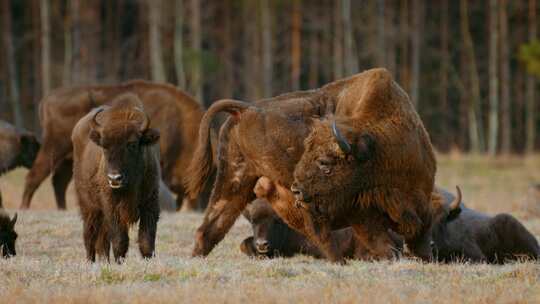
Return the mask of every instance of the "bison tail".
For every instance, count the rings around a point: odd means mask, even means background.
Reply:
[[[238,119],[241,113],[249,108],[251,106],[244,102],[235,100],[225,99],[215,102],[206,112],[200,122],[198,143],[191,162],[189,166],[184,184],[188,195],[191,199],[195,199],[202,190],[207,180],[211,176],[213,169],[213,151],[211,143],[211,136],[210,131],[212,121],[216,114],[223,112],[227,112],[237,119]]]

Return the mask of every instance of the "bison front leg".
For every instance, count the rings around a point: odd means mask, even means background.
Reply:
[[[362,214],[352,226],[354,233],[355,240],[361,245],[362,249],[356,257],[362,259],[373,259],[377,260],[394,258],[398,256],[399,248],[397,248],[396,242],[389,229],[392,224],[389,218],[377,211],[368,209],[362,212]]]
[[[109,262],[110,258],[110,241],[109,230],[105,222],[101,226],[97,239],[96,248],[96,254],[100,257],[105,261]]]
[[[98,212],[90,212],[83,215],[83,234],[84,242],[87,254],[87,259],[91,262],[95,262],[96,254],[96,244],[98,237],[103,221],[103,216]]]
[[[345,262],[343,255],[343,252],[340,251],[337,241],[332,235],[332,230],[329,221],[322,219],[317,218],[305,211],[304,216],[304,221],[305,225],[306,235],[320,250],[327,259],[333,262],[344,264]]]
[[[155,245],[155,241],[157,229],[157,223],[159,219],[159,208],[158,204],[157,199],[150,205],[155,206],[148,209],[140,211],[140,216],[138,237],[139,249],[142,256],[145,259],[154,257]]]
[[[128,228],[126,224],[116,222],[112,224],[111,238],[113,250],[114,257],[116,263],[122,263],[126,256],[127,250],[128,252],[129,243]]]

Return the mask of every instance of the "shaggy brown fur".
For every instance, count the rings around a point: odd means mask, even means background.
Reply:
[[[73,131],[72,137],[74,156],[74,179],[84,225],[84,240],[88,260],[95,261],[96,252],[108,260],[110,243],[112,244],[115,260],[120,263],[127,253],[129,242],[128,232],[129,226],[139,220],[139,248],[143,258],[150,258],[154,254],[156,230],[160,212],[158,201],[160,175],[159,154],[153,145],[159,141],[159,132],[149,127],[148,117],[142,111],[142,104],[136,95],[127,93],[116,98],[112,103],[112,107],[103,106],[90,112],[78,122]]]
[[[14,229],[17,219],[17,215],[16,213],[11,220],[8,215],[3,211],[0,210],[0,247],[3,258],[8,258],[16,255],[16,249],[15,244],[18,236]]]
[[[297,254],[304,254],[319,258],[323,257],[322,252],[311,242],[306,237],[292,229],[280,219],[271,206],[265,199],[258,199],[248,204],[242,215],[251,222],[253,236],[247,238],[242,242],[240,247],[242,252],[249,256],[264,257],[272,258],[277,256],[290,257]],[[340,230],[332,231],[332,237],[337,240],[338,250],[343,257],[348,258],[364,259],[369,257],[367,252],[355,238],[353,229],[349,227]],[[395,244],[396,253],[402,250],[403,244],[401,237],[393,233]]]
[[[17,167],[22,166],[29,168],[31,167],[35,159],[40,146],[40,145],[34,135],[29,132],[22,130],[17,130],[15,127],[8,123],[0,120],[0,176],[5,173]],[[0,193],[0,208],[3,206],[1,192]]]
[[[27,176],[21,208],[29,208],[32,197],[37,188],[49,174],[53,172],[52,180],[57,204],[59,209],[65,209],[65,192],[72,175],[72,145],[69,139],[75,124],[94,107],[109,103],[116,97],[127,92],[134,93],[139,97],[152,121],[151,127],[160,131],[161,135],[160,146],[161,156],[162,178],[169,188],[177,194],[178,207],[182,203],[184,196],[184,188],[182,182],[186,168],[190,163],[197,140],[199,124],[203,114],[202,108],[193,98],[173,86],[137,80],[115,85],[100,85],[57,89],[42,99],[40,106],[40,123],[43,130],[43,144],[38,154],[36,161]],[[192,209],[196,206],[196,201],[192,200],[188,202]],[[93,96],[93,102],[89,97],[89,91]]]
[[[446,191],[438,190],[443,198],[442,208],[437,208],[439,215],[436,219],[433,230],[434,252],[435,258],[442,262],[463,261],[497,263],[503,263],[509,260],[517,260],[522,258],[535,259],[540,259],[540,248],[537,240],[519,221],[509,214],[499,214],[495,216],[490,216],[468,208],[464,204],[458,205],[458,208],[452,207],[450,202],[454,196]]]
[[[388,73],[381,70],[371,70],[353,77],[338,81],[317,90],[288,94],[250,104],[236,101],[226,100],[215,103],[208,110],[201,123],[199,139],[196,155],[188,171],[193,173],[186,181],[188,191],[192,196],[197,195],[210,174],[213,163],[209,138],[210,123],[217,112],[227,112],[233,115],[222,127],[219,138],[216,181],[204,221],[197,232],[193,256],[207,255],[224,236],[248,202],[254,199],[252,191],[259,177],[264,176],[271,180],[272,189],[268,189],[272,194],[269,199],[275,211],[288,225],[305,235],[318,246],[329,260],[338,261],[342,260],[337,251],[337,244],[331,239],[330,230],[349,225],[346,218],[334,217],[330,226],[320,226],[305,208],[295,208],[293,196],[289,188],[293,181],[292,173],[304,150],[303,142],[309,133],[310,124],[322,116],[333,113],[336,107],[341,108],[340,112],[346,112],[353,104],[346,96],[352,92],[358,96],[365,96],[366,92],[358,91],[359,87],[382,87],[377,82],[366,85],[364,84],[374,76]],[[363,223],[380,231],[390,226],[391,218],[375,209],[363,208]],[[380,241],[378,237],[373,238],[364,231],[359,231],[371,240],[372,245]],[[434,155],[428,154],[425,166],[429,167]],[[382,106],[382,111],[392,106]],[[417,191],[422,193],[427,186]],[[404,114],[417,115],[413,112]]]
[[[352,226],[358,237],[374,255],[384,258],[392,257],[392,241],[387,232],[390,228],[402,235],[411,251],[416,255],[427,260],[431,259],[430,233],[433,210],[430,198],[433,188],[436,169],[436,162],[429,137],[419,117],[405,92],[393,81],[389,72],[383,69],[374,69],[355,76],[356,82],[343,91],[340,95],[335,117],[314,122],[311,132],[304,142],[305,151],[294,171],[295,181],[292,188],[297,200],[305,206],[316,220],[317,229],[329,230],[324,227],[337,222]],[[333,131],[334,120],[337,126],[337,132]]]

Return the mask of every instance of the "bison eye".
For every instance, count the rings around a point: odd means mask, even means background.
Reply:
[[[322,173],[326,175],[330,175],[332,172],[332,167],[331,169],[332,163],[332,161],[327,159],[320,159],[317,161],[317,165]]]

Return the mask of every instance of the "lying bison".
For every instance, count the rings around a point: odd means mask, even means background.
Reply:
[[[8,258],[16,255],[16,249],[15,244],[18,236],[14,229],[17,219],[17,214],[15,214],[11,220],[6,213],[0,210],[0,247],[2,254],[2,258]]]
[[[34,135],[26,131],[17,129],[9,123],[0,120],[0,176],[5,173],[17,167],[22,166],[27,168],[31,167],[35,159],[40,146]],[[3,206],[1,192],[0,193],[0,208]]]
[[[115,85],[102,85],[57,89],[42,99],[40,106],[40,121],[43,131],[42,145],[35,162],[26,179],[21,208],[29,208],[33,194],[46,177],[52,172],[52,181],[58,209],[65,209],[65,192],[72,175],[72,145],[69,139],[75,124],[94,107],[105,104],[122,94],[129,92],[136,94],[140,99],[152,121],[151,127],[160,131],[161,135],[160,142],[162,177],[169,188],[177,194],[178,207],[182,203],[184,196],[184,189],[182,183],[186,168],[191,160],[197,139],[199,123],[203,114],[202,109],[195,100],[174,86],[137,80]],[[195,199],[189,202],[191,207],[195,207]],[[87,92],[92,92],[91,97]]]
[[[433,228],[434,256],[440,261],[446,262],[458,260],[465,260],[475,262],[502,263],[506,260],[515,260],[521,258],[540,259],[540,248],[536,239],[519,221],[509,214],[499,214],[495,216],[489,216],[466,207],[462,204],[449,204],[453,199],[453,195],[445,191],[441,191],[443,198],[443,203]],[[461,194],[458,189],[458,197]]]
[[[325,86],[317,90],[288,94],[251,104],[228,100],[217,102],[209,108],[201,123],[197,153],[188,171],[195,173],[187,178],[187,190],[193,198],[199,193],[211,171],[213,159],[209,137],[210,123],[218,111],[232,114],[221,129],[218,141],[216,182],[203,223],[197,231],[194,256],[207,255],[224,236],[248,202],[255,198],[252,190],[261,176],[266,176],[275,188],[269,199],[274,210],[287,224],[308,237],[332,261],[342,261],[336,242],[331,236],[331,231],[352,225],[363,244],[376,257],[389,257],[392,253],[388,229],[392,228],[404,235],[417,255],[427,258],[431,256],[430,244],[431,210],[430,198],[435,171],[435,161],[430,141],[417,114],[407,96],[384,69],[374,69]],[[318,120],[335,112],[339,120],[340,129],[347,130],[345,137],[355,148],[345,152],[342,144],[344,140],[327,132],[311,130],[327,129],[331,122]],[[316,207],[296,208],[294,196],[289,189],[293,182],[293,173],[305,197],[320,197],[324,200],[308,204]],[[332,174],[327,174],[318,167],[321,162],[314,156],[319,152],[319,157],[331,159],[326,165]],[[325,138],[319,149],[308,142],[316,143],[314,135],[319,134]],[[308,182],[332,185],[325,188],[318,188]],[[330,193],[338,201],[333,205],[329,200]],[[307,141],[307,151],[304,153],[304,139],[311,134]],[[325,210],[317,214],[314,210]]]
[[[139,248],[143,258],[150,258],[154,254],[156,230],[160,211],[158,202],[160,177],[159,154],[154,145],[159,141],[159,132],[149,127],[151,121],[144,112],[142,103],[136,95],[127,93],[118,97],[112,102],[112,106],[103,106],[92,111],[79,121],[75,127],[72,135],[75,185],[84,224],[84,240],[88,260],[95,261],[96,253],[108,260],[111,242],[115,259],[118,263],[125,258],[129,243],[128,230],[130,225],[139,220]]]
[[[242,252],[249,256],[274,258],[278,256],[285,257],[290,257],[298,254],[302,254],[312,256],[316,258],[323,258],[323,253],[304,236],[291,228],[280,219],[271,206],[265,199],[257,199],[247,205],[243,213],[244,217],[250,222],[252,229],[253,235],[247,238],[242,242],[240,247]],[[332,236],[337,240],[338,249],[343,257],[351,259],[360,258],[364,258],[366,253],[365,249],[355,240],[352,228],[349,227],[332,232]],[[393,234],[396,252],[400,252],[403,248],[403,242],[400,236]]]

